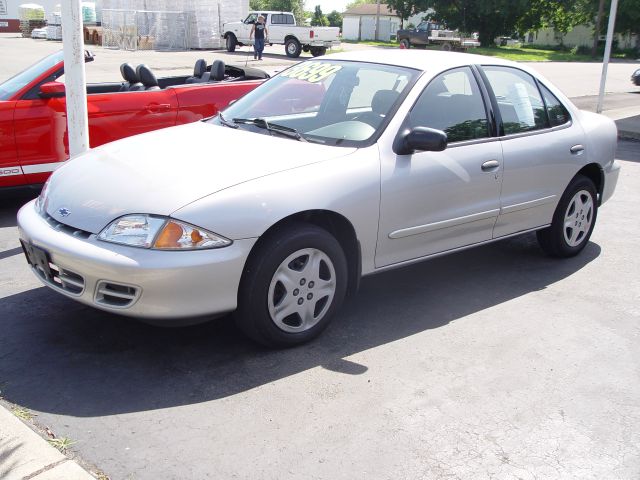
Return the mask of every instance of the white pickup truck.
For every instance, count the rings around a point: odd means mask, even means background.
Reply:
[[[338,27],[310,27],[296,26],[295,16],[290,12],[268,11],[251,11],[244,21],[223,23],[223,36],[226,42],[226,49],[230,52],[235,51],[236,46],[250,45],[253,41],[249,37],[252,27],[259,15],[264,16],[268,32],[267,44],[284,44],[287,57],[298,58],[302,51],[309,52],[315,57],[325,55],[327,48],[340,45]]]

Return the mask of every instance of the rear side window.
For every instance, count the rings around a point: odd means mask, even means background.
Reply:
[[[533,78],[528,74],[515,68],[492,66],[482,66],[496,97],[503,124],[504,134],[507,135],[548,128],[548,122],[544,103]]]
[[[294,20],[292,15],[282,14],[273,14],[272,16],[271,23],[274,24],[290,24],[290,25],[294,24]]]
[[[546,105],[550,123],[552,127],[563,125],[569,122],[571,119],[569,112],[564,106],[545,86],[540,84],[540,88]]]
[[[444,131],[447,135],[449,142],[464,141],[490,137],[489,126],[482,96],[474,76],[468,66],[448,71],[436,77],[427,85],[409,114],[409,127],[423,126]]]

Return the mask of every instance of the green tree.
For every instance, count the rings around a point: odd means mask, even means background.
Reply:
[[[371,0],[355,0],[347,4],[345,10],[348,10],[355,7],[359,5],[371,3],[373,1]]]
[[[339,12],[335,10],[334,10],[327,15],[327,20],[329,21],[329,25],[333,27],[337,27],[342,28],[343,20],[342,14]]]
[[[510,35],[515,31],[519,20],[528,10],[531,2],[526,0],[421,0],[417,11],[425,11],[429,8],[433,8],[436,13],[431,16],[444,23],[450,28],[458,29],[464,32],[479,32],[479,40],[483,46],[491,46],[497,36]]]
[[[287,12],[291,12],[293,13],[298,24],[304,24],[304,0],[251,0],[249,5],[251,10],[267,10]]]
[[[396,10],[401,19],[401,28],[404,28],[404,21],[413,15],[424,11],[424,1],[418,0],[387,0],[387,3],[389,11]]]
[[[311,20],[311,25],[314,26],[328,26],[329,22],[325,15],[322,12],[320,5],[316,5],[315,8],[313,16]]]

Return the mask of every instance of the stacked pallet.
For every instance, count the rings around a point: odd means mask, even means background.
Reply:
[[[47,15],[47,40],[62,40],[61,12],[55,12]]]
[[[35,4],[21,4],[18,9],[19,12],[20,26],[22,37],[31,38],[31,32],[37,28],[42,28],[46,26],[45,15],[44,9],[41,5]]]

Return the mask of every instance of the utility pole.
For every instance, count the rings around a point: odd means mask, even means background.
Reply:
[[[62,0],[62,15],[63,47],[65,85],[69,151],[71,158],[85,152],[89,149],[88,117],[86,89],[84,43],[83,28],[80,0]]]
[[[600,88],[597,106],[597,113],[601,113],[603,108],[603,101],[605,90],[605,86],[608,66],[611,50],[617,11],[618,0],[612,0],[610,12],[604,56]]]
[[[380,14],[380,0],[377,0],[377,6],[376,19],[375,36],[375,40],[378,41],[379,40],[379,36]]]

